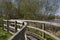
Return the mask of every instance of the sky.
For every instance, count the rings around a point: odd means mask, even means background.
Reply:
[[[60,7],[59,7],[56,15],[59,15],[60,17]]]
[[[56,15],[59,15],[60,17],[60,0],[58,0],[58,3],[59,7],[57,11]]]

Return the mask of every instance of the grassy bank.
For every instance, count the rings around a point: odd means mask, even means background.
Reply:
[[[9,40],[7,39],[13,35],[11,34],[6,31],[2,30],[1,26],[0,28],[0,40]]]

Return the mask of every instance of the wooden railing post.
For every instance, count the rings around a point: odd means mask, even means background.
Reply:
[[[17,32],[17,21],[15,21],[15,32]]]
[[[22,25],[21,31],[20,29],[18,32],[15,32],[17,33],[8,40],[25,40],[25,33],[27,26],[27,24],[23,23],[22,22],[23,27]]]
[[[45,24],[42,24],[42,29],[45,30]],[[42,33],[42,37],[45,38],[45,33]]]
[[[4,20],[2,23],[2,30],[4,30]]]
[[[9,21],[7,19],[7,30],[9,33]]]

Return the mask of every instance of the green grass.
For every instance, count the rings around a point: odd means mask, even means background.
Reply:
[[[56,36],[60,38],[60,31],[57,31],[56,34]]]
[[[1,26],[0,29],[0,40],[7,40],[13,35],[11,34],[6,31],[2,30]]]

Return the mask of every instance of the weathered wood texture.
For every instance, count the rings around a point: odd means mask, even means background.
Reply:
[[[45,24],[49,24],[49,25],[52,25],[56,27],[60,27],[60,24],[59,23],[47,22],[47,21],[36,21],[36,20],[8,20],[13,22],[13,21],[17,21],[17,22],[36,22],[36,23],[41,23],[42,24],[42,29],[36,28],[37,27],[27,26],[28,28],[32,28],[36,30],[38,30],[42,32],[44,32],[42,34],[43,37],[44,37],[44,33],[48,35],[49,35],[55,39],[57,40],[60,40],[60,38],[59,38],[53,35],[54,35],[46,31],[45,31]],[[12,37],[10,40],[16,40],[14,38],[16,38],[17,40],[22,40],[23,39],[24,40],[25,38],[24,38],[24,33],[25,33],[26,27],[25,26],[23,30],[21,29],[22,30],[16,33],[15,36]],[[6,20],[4,20],[5,22]],[[20,39],[19,39],[20,36]],[[24,25],[24,23],[23,24]],[[22,37],[23,36],[23,38]],[[23,33],[23,34],[22,34]],[[23,38],[24,38],[24,39]]]
[[[8,40],[25,40],[25,36],[26,26],[25,26],[13,36]]]

